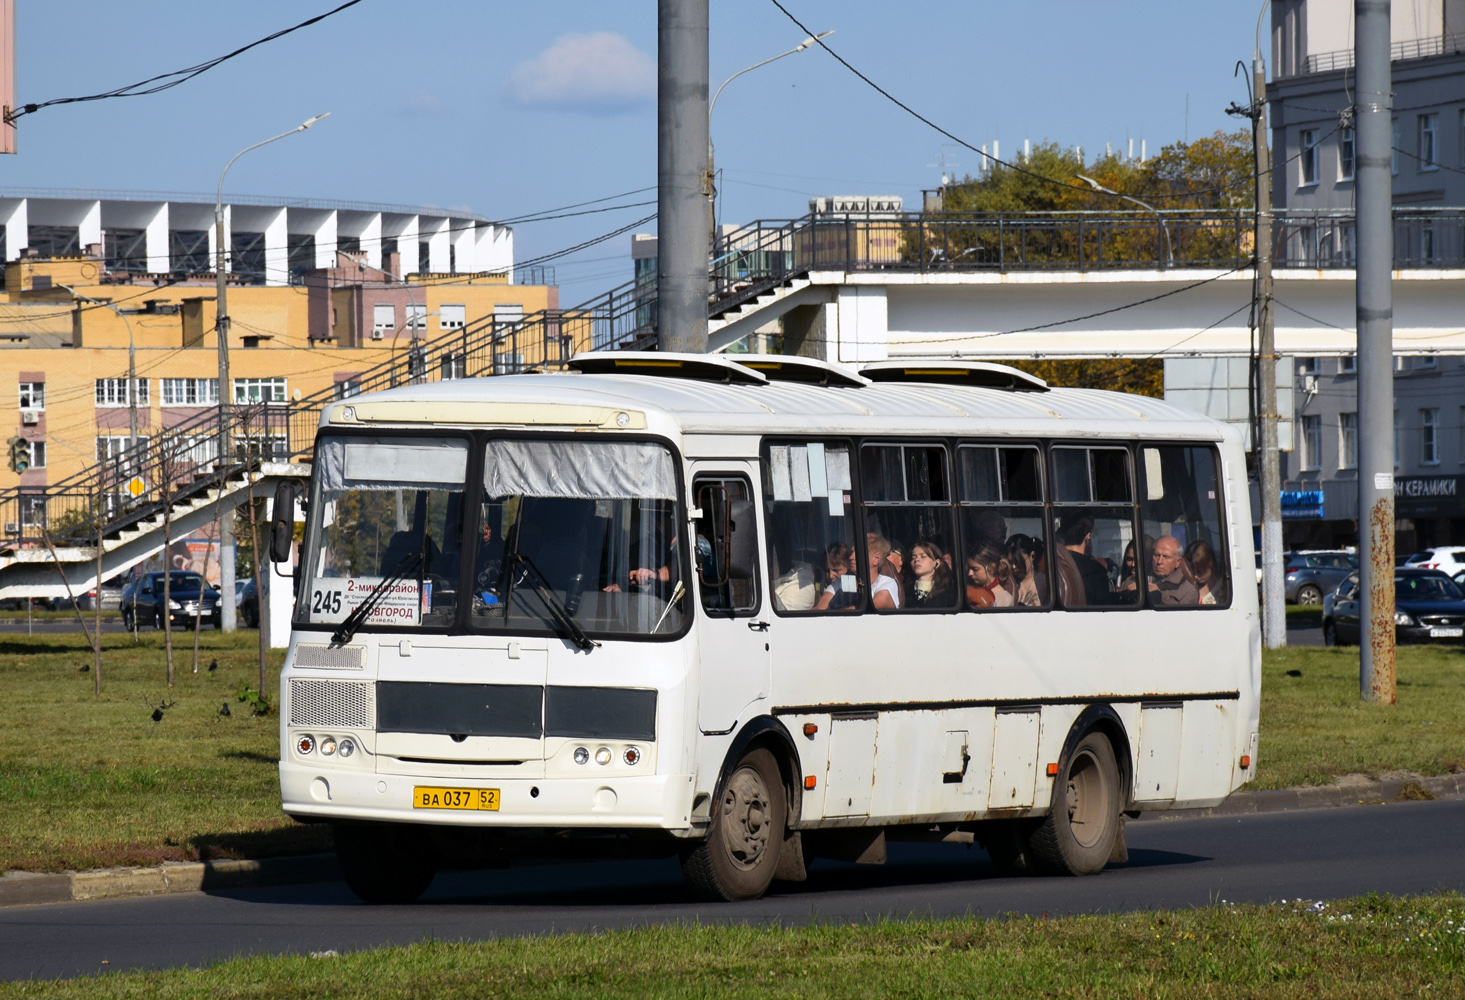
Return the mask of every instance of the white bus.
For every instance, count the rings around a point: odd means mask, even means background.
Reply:
[[[807,359],[598,352],[575,357],[571,370],[413,385],[333,403],[322,414],[308,499],[293,631],[280,685],[283,811],[305,822],[331,822],[348,885],[366,901],[414,900],[440,867],[554,853],[679,855],[689,886],[703,898],[757,898],[774,879],[803,880],[811,857],[881,863],[888,839],[978,843],[1007,872],[1091,873],[1125,857],[1123,818],[1143,810],[1215,805],[1248,780],[1256,768],[1260,648],[1244,449],[1232,428],[1152,398],[1058,388],[1004,366],[965,362],[875,363],[855,371]],[[274,557],[289,558],[288,531],[280,531]],[[275,498],[277,512],[294,507],[288,486]]]

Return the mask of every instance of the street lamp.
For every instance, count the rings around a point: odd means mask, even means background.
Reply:
[[[1137,205],[1155,214],[1163,234],[1166,251],[1166,259],[1169,266],[1174,266],[1173,250],[1167,226],[1161,212],[1152,206],[1140,200],[1120,193],[1104,186],[1088,176],[1082,175],[1076,175],[1077,179],[1084,181],[1097,191],[1113,195]]]
[[[328,112],[312,117],[293,129],[246,147],[229,160],[220,176],[215,207],[217,298],[216,307],[216,332],[218,348],[218,403],[219,407],[218,462],[221,469],[226,460],[228,448],[228,430],[231,396],[229,378],[228,339],[229,318],[227,313],[225,264],[226,258],[224,216],[222,201],[222,190],[227,173],[234,163],[246,153],[309,128],[331,114]]]
[[[709,128],[708,151],[708,165],[709,231],[713,233],[714,246],[716,241],[715,218],[715,202],[716,198],[713,143],[711,137],[711,116],[717,100],[723,90],[735,79],[751,71],[788,56],[799,53],[811,47],[821,40],[833,34],[834,29],[809,37],[791,49],[742,69],[725,80],[714,93],[708,107]]]

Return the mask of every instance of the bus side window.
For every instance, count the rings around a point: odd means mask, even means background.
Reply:
[[[957,483],[963,546],[958,566],[968,607],[975,610],[1041,608],[1052,605],[1041,481],[1041,454],[1035,446],[998,447],[987,445],[963,445],[957,451]]]
[[[1153,553],[1146,568],[1148,577],[1147,598],[1151,606],[1164,609],[1229,606],[1231,576],[1222,520],[1222,495],[1216,451],[1210,446],[1145,445],[1140,448],[1143,489],[1141,508],[1144,536]]]
[[[851,497],[851,450],[847,442],[787,441],[764,444],[763,484],[771,601],[777,613],[847,613],[859,610],[862,599],[857,577]]]
[[[758,592],[755,554],[751,573],[746,575],[734,571],[737,567],[725,565],[715,540],[718,532],[710,522],[715,513],[723,516],[725,521],[720,530],[728,534],[728,548],[734,552],[756,551],[756,518],[753,514],[750,484],[740,477],[722,477],[708,476],[695,479],[693,491],[697,506],[703,510],[703,517],[695,527],[694,565],[700,585],[701,602],[704,610],[722,616],[752,614],[758,607]]]
[[[1055,574],[1059,599],[1065,607],[1137,607],[1143,598],[1143,583],[1133,567],[1148,560],[1149,542],[1136,542],[1134,494],[1129,450],[1121,447],[1054,446],[1051,453]]]
[[[864,445],[861,452],[862,496],[868,564],[861,567],[862,578],[870,582],[872,606],[878,611],[953,611],[959,606],[950,485],[946,448],[935,444]]]

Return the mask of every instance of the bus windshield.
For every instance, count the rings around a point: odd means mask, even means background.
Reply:
[[[317,487],[296,620],[306,625],[343,625],[343,633],[361,627],[556,634],[587,649],[586,634],[672,635],[681,632],[687,608],[673,460],[666,446],[644,442],[523,439],[489,440],[482,448],[482,478],[468,482],[472,446],[466,438],[322,437],[317,450]]]

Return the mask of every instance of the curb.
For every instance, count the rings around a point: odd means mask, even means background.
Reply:
[[[0,907],[18,905],[154,895],[188,892],[339,881],[342,876],[334,854],[316,854],[252,860],[218,860],[202,862],[172,862],[150,867],[128,867],[48,874],[13,871],[0,878]]]
[[[1452,775],[1381,780],[1323,786],[1235,793],[1217,806],[1189,809],[1145,811],[1140,818],[1157,820],[1264,814],[1304,810],[1374,805],[1413,800],[1404,796],[1406,785],[1422,788],[1436,799],[1465,798],[1465,775]]]
[[[0,877],[0,907],[22,905],[340,881],[341,875],[335,854],[316,854],[262,859],[171,863],[150,867],[129,867],[49,874],[14,871]],[[1465,774],[1433,777],[1394,779],[1327,786],[1236,793],[1215,807],[1143,812],[1143,820],[1175,820],[1216,816],[1251,815],[1314,809],[1377,805],[1400,800],[1407,784],[1422,788],[1438,799],[1465,798]]]

